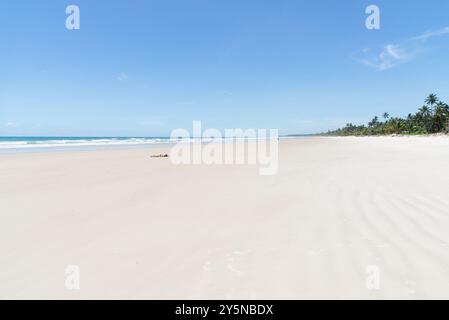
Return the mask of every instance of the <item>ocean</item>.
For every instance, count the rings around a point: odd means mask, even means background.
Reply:
[[[167,137],[26,137],[0,136],[0,154],[11,153],[37,152],[58,151],[70,150],[77,151],[105,149],[136,148],[143,147],[152,148],[173,145],[179,142],[190,142],[199,140],[204,143],[210,142],[212,138],[204,138],[200,139],[196,138],[174,139]],[[281,140],[304,138],[299,136],[279,136]],[[255,138],[233,138],[238,139],[251,140]],[[223,138],[223,141],[232,141],[233,139]]]
[[[167,137],[0,137],[0,153],[8,153],[42,151],[54,151],[70,149],[71,150],[87,150],[92,149],[115,148],[147,146],[159,146],[162,144],[172,144],[178,142],[179,140],[174,140]]]

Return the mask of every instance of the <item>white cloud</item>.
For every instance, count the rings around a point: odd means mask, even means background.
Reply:
[[[430,38],[447,34],[449,34],[449,27],[445,27],[437,30],[431,31],[429,31],[419,36],[415,37],[414,37],[410,40],[426,40]]]
[[[391,43],[384,46],[379,49],[375,50],[368,48],[363,50],[359,55],[358,61],[364,64],[374,68],[379,71],[384,71],[405,63],[409,62],[415,59],[423,49],[423,42],[434,37],[449,34],[449,26],[441,29],[427,32],[418,36],[410,38],[399,43]]]
[[[18,124],[13,122],[7,122],[3,124],[3,127],[6,128],[14,128],[18,126]]]
[[[124,81],[128,80],[128,76],[125,72],[121,72],[117,77],[117,80],[120,81]]]
[[[390,69],[399,65],[410,61],[414,59],[418,54],[419,50],[415,48],[409,48],[396,44],[388,44],[381,49],[380,52],[375,52],[370,49],[365,49],[363,52],[363,58],[360,59],[360,63],[361,62],[378,70],[378,71],[382,71]]]

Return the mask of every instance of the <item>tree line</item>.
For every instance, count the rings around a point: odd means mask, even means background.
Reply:
[[[408,114],[407,118],[395,117],[391,117],[387,111],[382,116],[382,121],[377,115],[366,125],[355,125],[349,122],[346,127],[324,133],[326,135],[353,136],[372,135],[407,134],[414,135],[440,133],[448,133],[449,127],[449,105],[438,98],[436,94],[430,94],[426,99],[424,105],[414,114]]]

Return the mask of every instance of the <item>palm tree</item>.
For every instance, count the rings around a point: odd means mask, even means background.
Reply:
[[[447,133],[449,132],[449,105],[441,102],[442,107],[444,111],[445,118],[444,123],[444,132]]]
[[[423,116],[427,116],[430,115],[430,111],[429,107],[428,107],[425,105],[423,106],[419,109],[419,113]]]
[[[435,107],[434,111],[434,115],[432,120],[432,128],[434,132],[440,132],[445,130],[449,117],[449,106],[446,104],[442,102],[438,102]]]
[[[432,106],[438,102],[438,98],[436,94],[429,94],[429,95],[426,99],[425,101],[427,105],[430,105],[430,107],[434,107]]]
[[[427,132],[431,132],[432,130],[432,113],[430,108],[426,105],[424,105],[419,109],[417,114],[416,115],[417,120],[419,125],[427,130]]]
[[[376,115],[368,124],[369,127],[374,127],[378,125],[379,123],[378,118]]]
[[[449,105],[441,101],[436,94],[430,94],[425,100],[425,104],[414,114],[410,113],[405,117],[392,117],[386,112],[382,114],[382,118],[386,121],[379,121],[379,117],[374,117],[368,124],[368,126],[360,125],[359,126],[349,123],[344,128],[329,132],[329,134],[346,135],[373,135],[397,133],[414,134],[439,133],[444,132],[449,133]]]

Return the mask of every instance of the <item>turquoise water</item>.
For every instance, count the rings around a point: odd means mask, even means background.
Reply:
[[[88,149],[129,147],[148,146],[158,146],[162,144],[167,144],[177,142],[167,137],[0,137],[0,153],[12,153],[17,152],[57,150],[74,149],[79,150]]]

